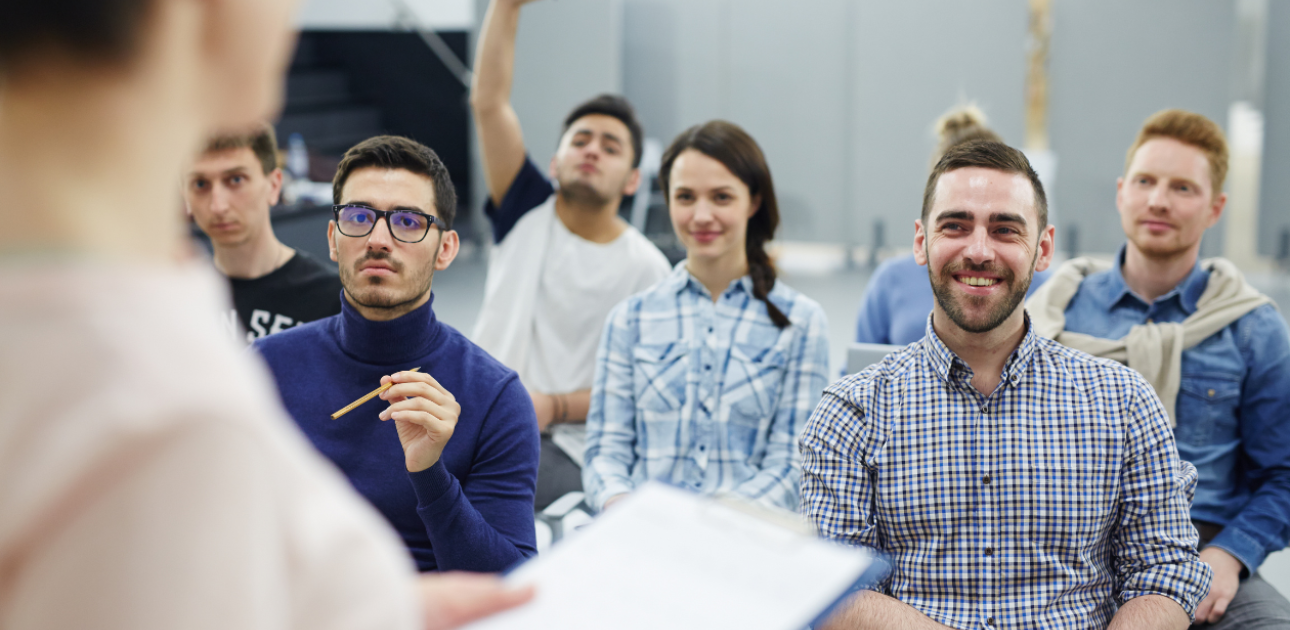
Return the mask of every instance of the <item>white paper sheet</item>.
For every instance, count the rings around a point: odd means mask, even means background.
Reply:
[[[555,629],[572,630],[613,628],[623,630],[738,628],[742,630],[801,630],[856,583],[874,559],[866,550],[820,540],[706,498],[658,484],[648,484],[599,518],[543,555],[517,568],[506,580],[516,585],[535,584],[538,590],[534,602],[469,626],[469,630]]]

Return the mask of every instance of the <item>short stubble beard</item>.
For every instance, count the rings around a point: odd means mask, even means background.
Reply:
[[[368,260],[386,260],[393,266],[396,273],[403,272],[404,264],[392,259],[389,253],[369,251],[366,255],[356,261],[351,268],[340,267],[339,276],[345,292],[353,302],[366,308],[388,310],[398,309],[421,299],[431,289],[434,271],[433,262],[419,274],[407,278],[411,291],[397,294],[384,286],[384,278],[374,277],[363,280],[358,277],[359,267]]]
[[[1032,259],[1030,270],[1021,282],[1017,282],[1016,276],[1011,270],[1005,269],[998,270],[990,266],[962,265],[946,264],[938,274],[933,272],[929,265],[929,277],[937,303],[952,321],[960,328],[969,333],[983,333],[991,331],[1004,323],[1024,300],[1033,278],[1034,267],[1038,251]],[[1010,287],[1009,291],[995,308],[986,313],[983,322],[975,323],[969,320],[966,312],[956,299],[951,283],[956,282],[953,278],[953,273],[960,271],[996,272],[1002,275],[1001,281]],[[982,303],[988,298],[965,296],[967,300]]]

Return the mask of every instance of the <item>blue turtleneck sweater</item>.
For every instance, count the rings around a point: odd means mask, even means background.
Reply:
[[[531,400],[515,374],[453,328],[437,321],[432,308],[433,298],[425,305],[393,321],[377,322],[364,319],[342,296],[342,313],[257,340],[255,346],[270,366],[287,410],[314,445],[343,471],[355,488],[379,510],[401,535],[421,571],[446,570],[497,572],[536,552],[533,507],[539,452],[539,436]],[[382,376],[419,366],[453,394],[461,407],[459,421],[438,463],[423,471],[409,474],[394,423],[380,421],[377,416],[389,403],[376,398],[334,421],[329,415],[379,386]]]

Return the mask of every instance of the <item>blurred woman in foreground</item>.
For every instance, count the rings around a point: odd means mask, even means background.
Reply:
[[[224,288],[206,266],[187,262],[177,194],[182,169],[212,131],[239,128],[272,116],[280,103],[293,1],[275,0],[10,0],[0,21],[0,187],[6,198],[0,212],[0,455],[0,628],[441,628],[520,602],[529,594],[505,592],[490,578],[454,576],[419,580],[397,537],[366,502],[307,445],[281,410],[263,367],[233,346],[218,328],[216,314],[229,309]]]

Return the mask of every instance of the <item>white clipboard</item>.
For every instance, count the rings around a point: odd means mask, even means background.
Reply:
[[[505,579],[513,585],[536,585],[536,598],[528,604],[467,626],[468,630],[575,630],[612,628],[626,630],[739,628],[743,630],[799,630],[824,617],[845,595],[881,580],[888,565],[871,550],[838,544],[754,515],[750,510],[652,482],[614,506],[602,516],[543,555],[518,566]]]

